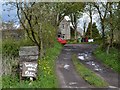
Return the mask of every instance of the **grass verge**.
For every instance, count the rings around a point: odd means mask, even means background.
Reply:
[[[20,83],[18,76],[19,75],[13,75],[15,76],[11,75],[3,76],[2,79],[2,86],[3,84],[2,88],[57,88],[58,86],[55,70],[55,61],[57,58],[58,54],[59,54],[62,47],[59,43],[56,43],[53,48],[49,48],[46,53],[46,56],[42,59],[44,60],[39,60],[38,63],[38,75],[37,80],[33,81],[30,86],[29,83],[30,83],[29,80],[22,80]]]
[[[81,77],[87,82],[91,85],[98,88],[101,87],[107,87],[108,85],[108,83],[106,82],[101,78],[95,74],[96,73],[87,68],[81,63],[80,64],[80,60],[79,62],[76,55],[73,55],[72,58],[73,63],[76,69],[76,70]]]
[[[99,59],[97,60],[100,60],[106,65],[111,68],[115,71],[119,73],[120,73],[120,68],[119,70],[120,66],[119,63],[120,65],[120,60],[118,60],[119,58],[118,59],[120,52],[118,52],[118,50],[114,48],[111,48],[109,53],[108,55],[105,51],[101,51],[103,50],[99,47],[94,51],[94,55]]]

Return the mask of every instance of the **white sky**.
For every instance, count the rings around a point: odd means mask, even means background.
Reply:
[[[86,22],[86,30],[90,21],[90,17],[85,13],[83,13],[83,15],[78,21],[78,28],[79,30],[79,26],[83,31],[84,22]],[[98,14],[94,14],[92,18],[93,22],[97,22],[96,23],[98,30],[100,29],[99,24],[99,15]]]

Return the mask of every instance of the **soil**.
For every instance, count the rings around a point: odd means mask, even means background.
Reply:
[[[119,80],[118,78],[120,75],[119,75],[110,68],[106,66],[99,60],[94,56],[93,57],[92,53],[96,48],[99,45],[87,44],[65,44],[60,54],[56,63],[56,71],[59,83],[59,87],[62,88],[84,88],[88,89],[92,88],[96,89],[94,87],[90,85],[82,78],[78,75],[76,71],[74,65],[73,67],[73,63],[71,59],[72,55],[75,54],[78,56],[81,54],[86,54],[90,56],[85,60],[81,60],[79,61],[85,65],[85,66],[93,71],[99,76],[109,83],[109,86],[105,88],[110,88],[117,89],[119,87],[118,82],[119,84]],[[95,66],[99,66],[100,70],[95,70]],[[95,64],[91,65],[91,63],[92,62]]]

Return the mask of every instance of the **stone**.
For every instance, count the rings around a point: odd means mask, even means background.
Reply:
[[[39,54],[38,49],[38,47],[36,46],[26,46],[24,47],[20,47],[19,54],[19,56],[25,56],[34,55],[38,55]]]

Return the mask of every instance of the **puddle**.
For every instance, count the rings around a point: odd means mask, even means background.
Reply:
[[[78,53],[78,56],[84,56],[84,53]]]
[[[76,82],[70,82],[69,85],[76,85],[78,83]]]
[[[93,69],[95,71],[100,72],[104,70],[96,63],[92,60],[91,61],[92,53],[90,50],[89,52],[85,51],[85,53],[78,53],[78,59],[83,60],[81,61],[85,61],[85,64],[90,65]]]
[[[63,50],[70,51],[71,51],[71,49],[65,49]]]
[[[95,71],[102,71],[104,69],[101,69],[101,67],[93,61],[87,61],[86,64],[92,66],[93,67]]]
[[[64,65],[64,69],[69,70],[70,65],[66,64]]]
[[[91,53],[87,52],[83,53],[78,53],[78,58],[80,56],[84,56],[85,61],[86,60],[90,60],[91,58]],[[82,58],[82,60],[83,60],[83,59]]]
[[[62,58],[65,59],[70,59],[68,58]]]
[[[83,60],[85,60],[84,56],[78,56],[78,59]]]
[[[97,71],[102,71],[102,70],[99,65],[95,65],[94,70]]]
[[[66,53],[68,55],[71,53]]]
[[[95,66],[96,65],[94,61],[92,61],[91,64],[93,66]]]
[[[87,61],[86,64],[91,65],[92,65],[92,61]]]

